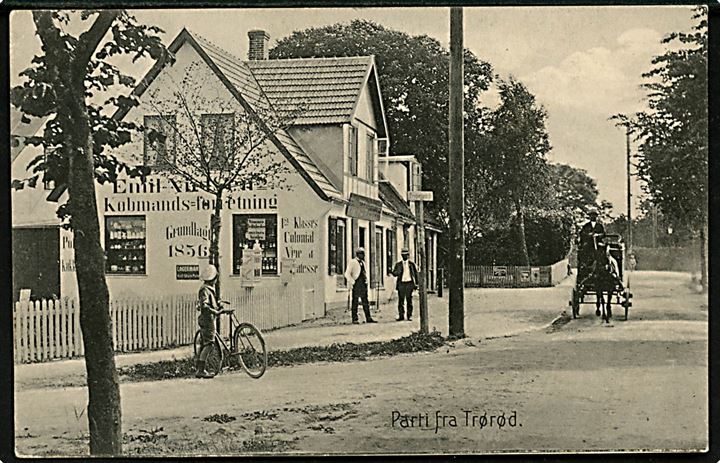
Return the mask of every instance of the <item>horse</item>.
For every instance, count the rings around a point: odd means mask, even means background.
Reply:
[[[618,263],[610,253],[610,249],[603,242],[596,244],[594,259],[586,264],[585,271],[586,275],[582,279],[580,285],[582,295],[588,288],[592,288],[596,296],[596,316],[602,316],[603,321],[607,323],[612,316],[611,302],[616,289],[623,290],[623,286],[620,277],[620,272]]]
[[[623,289],[618,263],[610,253],[610,248],[600,243],[594,264],[589,277],[592,282],[596,292],[596,316],[602,316],[602,320],[608,323],[612,315],[611,302],[613,296],[617,288],[621,292]],[[604,298],[607,294],[607,299]]]

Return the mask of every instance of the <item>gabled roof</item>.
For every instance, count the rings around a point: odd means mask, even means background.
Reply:
[[[390,181],[381,179],[379,182],[379,198],[391,211],[403,218],[411,222],[415,222],[415,217],[407,204],[400,195],[398,191],[393,186]]]
[[[271,133],[269,129],[258,115],[256,109],[272,109],[270,102],[245,62],[199,36],[194,35],[184,28],[167,49],[174,54],[187,42],[195,50],[247,112],[255,117],[257,122],[266,130],[269,139],[287,159],[315,192],[323,199],[342,198],[342,194],[328,179],[324,173],[303,150],[287,131],[281,130]],[[140,97],[169,61],[162,58],[153,66],[133,92],[136,97]],[[118,113],[114,116],[122,119],[128,111]]]
[[[371,93],[371,97],[380,114],[376,114],[379,136],[384,137],[388,134],[375,69],[374,57],[370,56],[352,57],[309,58],[260,60],[251,60],[246,62],[274,107],[281,112],[288,112],[303,104],[304,110],[294,121],[294,125],[336,124],[350,122],[357,106],[363,87],[367,83]]]

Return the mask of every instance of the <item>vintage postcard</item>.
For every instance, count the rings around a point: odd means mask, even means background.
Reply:
[[[11,200],[14,447],[17,456],[180,456],[658,452],[705,452],[708,448],[708,9],[686,6],[649,6],[18,10],[10,12],[9,184]]]

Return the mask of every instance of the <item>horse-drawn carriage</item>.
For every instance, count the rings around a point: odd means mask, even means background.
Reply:
[[[626,284],[623,268],[625,246],[621,236],[616,234],[593,234],[591,252],[578,252],[578,274],[569,305],[572,309],[573,319],[578,317],[581,304],[596,304],[596,316],[602,316],[603,320],[609,323],[612,313],[613,296],[615,299],[615,304],[624,307],[625,319],[627,321],[629,309],[632,305],[632,294],[629,290],[629,278]],[[588,295],[594,296],[593,300],[586,301]]]

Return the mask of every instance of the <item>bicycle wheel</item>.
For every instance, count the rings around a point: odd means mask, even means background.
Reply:
[[[203,348],[205,349],[209,349],[206,360],[205,367],[206,371],[211,374],[215,375],[219,374],[222,368],[224,359],[223,349],[218,340],[216,339],[213,343],[208,345]]]
[[[250,323],[241,323],[234,332],[234,345],[242,367],[249,376],[256,379],[261,377],[264,373],[267,367],[267,355],[265,342],[259,330]]]

